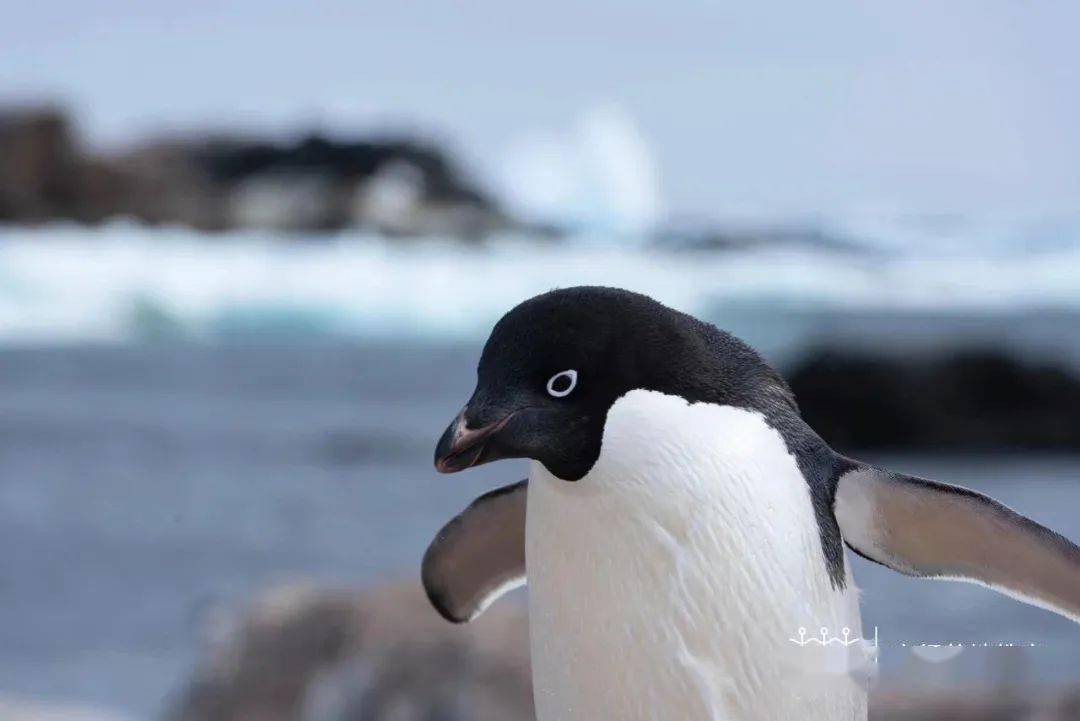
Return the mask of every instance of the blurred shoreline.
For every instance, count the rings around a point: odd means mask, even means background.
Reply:
[[[1080,247],[1080,209],[1064,214],[992,212],[982,219],[954,213],[903,210],[780,216],[751,211],[715,216],[662,214],[654,168],[648,171],[631,162],[641,141],[623,116],[598,114],[592,140],[608,147],[600,169],[583,170],[573,189],[486,187],[441,139],[414,131],[361,132],[348,135],[298,129],[289,139],[244,131],[212,130],[163,133],[106,150],[90,150],[78,132],[76,120],[61,105],[0,105],[0,225],[39,228],[72,223],[88,229],[123,222],[147,228],[185,228],[214,235],[251,231],[313,242],[347,230],[407,244],[418,239],[448,239],[474,246],[507,236],[539,245],[585,237],[616,239],[625,247],[647,247],[662,251],[703,252],[802,248],[821,253],[872,253],[917,250],[949,253],[978,245],[980,252],[1065,250]],[[559,169],[561,152],[551,148],[552,156],[532,158],[537,165],[519,181],[543,184],[543,172]],[[520,193],[540,195],[531,204],[512,200]]]
[[[404,135],[339,140],[311,133],[288,144],[240,134],[212,133],[160,138],[103,154],[87,151],[70,117],[58,107],[0,107],[0,221],[28,224],[68,221],[92,225],[123,217],[149,225],[178,225],[215,232],[245,228],[282,231],[330,231],[352,226],[389,236],[439,235],[476,240],[494,232],[527,232],[537,235],[553,234],[554,229],[513,219],[434,142]]]

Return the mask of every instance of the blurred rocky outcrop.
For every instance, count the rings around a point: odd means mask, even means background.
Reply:
[[[836,449],[1027,451],[1039,450],[1080,451],[1080,378],[1064,367],[1032,364],[995,351],[970,351],[947,356],[915,357],[874,356],[829,350],[810,354],[787,375],[806,421]]]
[[[441,235],[473,239],[495,231],[529,229],[509,217],[434,144],[409,138],[377,138],[337,140],[315,135],[290,143],[275,144],[248,137],[198,137],[157,141],[109,155],[93,155],[83,148],[65,113],[54,108],[24,109],[0,110],[0,221],[36,223],[55,219],[91,223],[122,216],[153,224],[181,224],[204,230],[247,228],[299,231],[320,231],[356,227],[390,235],[409,236]]]
[[[908,690],[880,691],[872,700],[869,721],[1077,721],[1080,717],[1080,686],[1061,688],[986,689],[978,688],[931,692]]]
[[[0,112],[0,221],[38,222],[55,219],[95,222],[122,211],[125,194],[130,190],[129,181],[123,170],[104,161],[83,155],[68,119],[60,110],[46,108],[37,110],[19,109]]]
[[[392,586],[365,593],[288,587],[259,600],[234,623],[226,623],[214,633],[204,659],[170,715],[173,721],[529,721],[533,719],[526,622],[522,611],[505,602],[471,625],[453,626],[433,612],[418,583]]]

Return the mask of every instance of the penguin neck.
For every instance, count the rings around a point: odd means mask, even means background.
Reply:
[[[534,462],[531,475],[527,515],[526,550],[534,667],[538,712],[548,703],[583,709],[574,719],[600,712],[596,688],[617,688],[603,704],[619,704],[617,693],[682,706],[684,713],[670,718],[724,718],[769,702],[766,684],[782,680],[794,661],[788,640],[800,627],[859,628],[852,584],[838,592],[829,581],[808,487],[784,442],[759,413],[740,408],[698,403],[652,391],[634,390],[609,409],[600,456],[590,472],[578,482],[561,481]],[[596,670],[610,666],[614,657],[620,665],[615,676]],[[634,718],[634,710],[626,706],[618,717]]]

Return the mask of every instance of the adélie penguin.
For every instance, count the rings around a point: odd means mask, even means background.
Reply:
[[[905,574],[978,583],[1080,621],[1080,548],[1054,532],[977,492],[868,466],[836,453],[804,423],[788,385],[751,348],[723,331],[639,294],[610,288],[582,287],[551,291],[518,305],[497,322],[480,356],[476,390],[437,443],[435,467],[446,474],[502,458],[531,458],[529,479],[483,495],[439,532],[423,559],[422,580],[435,609],[452,622],[471,621],[504,592],[527,582],[534,695],[538,721],[848,720],[866,718],[866,682],[874,667],[873,650],[862,639],[857,593],[845,555],[846,548]]]

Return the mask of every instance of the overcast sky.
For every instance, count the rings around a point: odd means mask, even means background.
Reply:
[[[10,98],[54,98],[77,109],[83,131],[99,145],[169,128],[241,126],[275,131],[312,126],[341,131],[406,122],[447,139],[477,173],[491,180],[506,177],[534,138],[591,138],[580,126],[600,108],[620,119],[615,134],[642,142],[633,152],[655,166],[667,212],[711,216],[750,209],[781,213],[833,212],[869,208],[964,212],[1080,211],[1080,3],[1027,1],[765,2],[654,2],[588,0],[418,2],[358,0],[323,2],[167,0],[34,1],[9,5],[0,24],[0,94]]]

